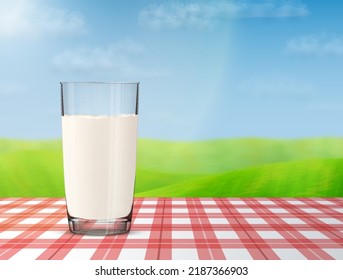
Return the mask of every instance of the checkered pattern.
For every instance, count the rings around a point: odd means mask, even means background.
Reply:
[[[133,225],[129,234],[102,237],[75,235],[68,231],[64,199],[38,198],[5,198],[0,200],[0,260],[15,259],[60,260],[75,259],[100,260],[131,259],[162,260],[177,259],[214,259],[218,260],[229,259],[235,260],[246,259],[307,259],[311,260],[322,259],[327,260],[338,259],[343,260],[343,198],[317,199],[271,198],[140,198],[135,199]]]

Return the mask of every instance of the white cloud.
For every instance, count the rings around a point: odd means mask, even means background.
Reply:
[[[33,36],[50,34],[69,35],[81,33],[85,33],[85,23],[82,15],[76,12],[46,6],[38,0],[11,0],[13,1],[5,0],[0,0],[0,37],[7,38],[22,36]]]
[[[56,68],[63,70],[68,70],[86,72],[93,72],[112,71],[117,69],[126,70],[130,67],[129,58],[127,58],[131,55],[139,54],[142,50],[139,46],[135,45],[131,42],[126,42],[126,44],[122,42],[118,44],[114,44],[104,48],[100,47],[95,48],[87,47],[86,46],[77,48],[71,50],[67,50],[57,55],[53,59],[53,63]]]
[[[162,70],[154,70],[147,67],[139,67],[138,58],[144,52],[142,46],[130,40],[125,40],[112,44],[106,47],[98,47],[92,48],[86,46],[64,51],[53,58],[52,62],[56,69],[63,71],[87,74],[104,75],[109,75],[119,77],[152,77],[165,76],[169,75],[168,71]]]
[[[304,4],[298,3],[293,3],[293,1],[266,1],[258,3],[243,1],[234,1],[215,0],[211,1],[177,2],[168,2],[158,5],[151,5],[141,10],[139,16],[139,23],[143,26],[156,30],[167,28],[171,29],[184,27],[189,28],[208,28],[213,26],[217,20],[228,18],[279,17],[298,17],[307,16],[309,12]]]
[[[329,38],[323,35],[305,35],[289,39],[286,45],[286,52],[292,54],[318,55],[332,55],[343,56],[343,37],[333,37]]]
[[[311,84],[307,82],[300,79],[294,77],[273,75],[266,75],[250,78],[245,79],[238,87],[239,92],[252,96],[261,97],[271,97],[294,96],[307,96],[312,95],[315,91],[315,87]]]

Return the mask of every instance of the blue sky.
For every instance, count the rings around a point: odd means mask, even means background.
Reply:
[[[59,81],[141,81],[139,137],[178,140],[192,140],[229,137],[259,137],[290,138],[328,136],[343,136],[343,129],[340,124],[343,117],[343,81],[341,77],[343,61],[342,1],[300,1],[272,0],[230,1],[220,0],[206,1],[200,0],[180,1],[111,1],[107,0],[89,1],[0,0],[0,137],[40,139],[41,138],[61,138]]]

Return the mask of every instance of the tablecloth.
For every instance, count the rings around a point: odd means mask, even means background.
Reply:
[[[0,260],[203,260],[316,260],[343,260],[343,198],[134,198],[133,222],[131,230],[128,234],[110,236],[96,236],[78,235],[70,233],[67,226],[65,200],[61,198],[0,198]]]

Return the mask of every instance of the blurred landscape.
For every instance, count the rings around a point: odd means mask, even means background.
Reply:
[[[163,141],[151,139],[138,139],[137,172],[135,192],[136,197],[343,197],[343,138],[274,139],[260,138],[231,138],[202,141],[184,142]],[[0,197],[64,197],[62,149],[61,140],[33,141],[6,139],[0,139]]]

